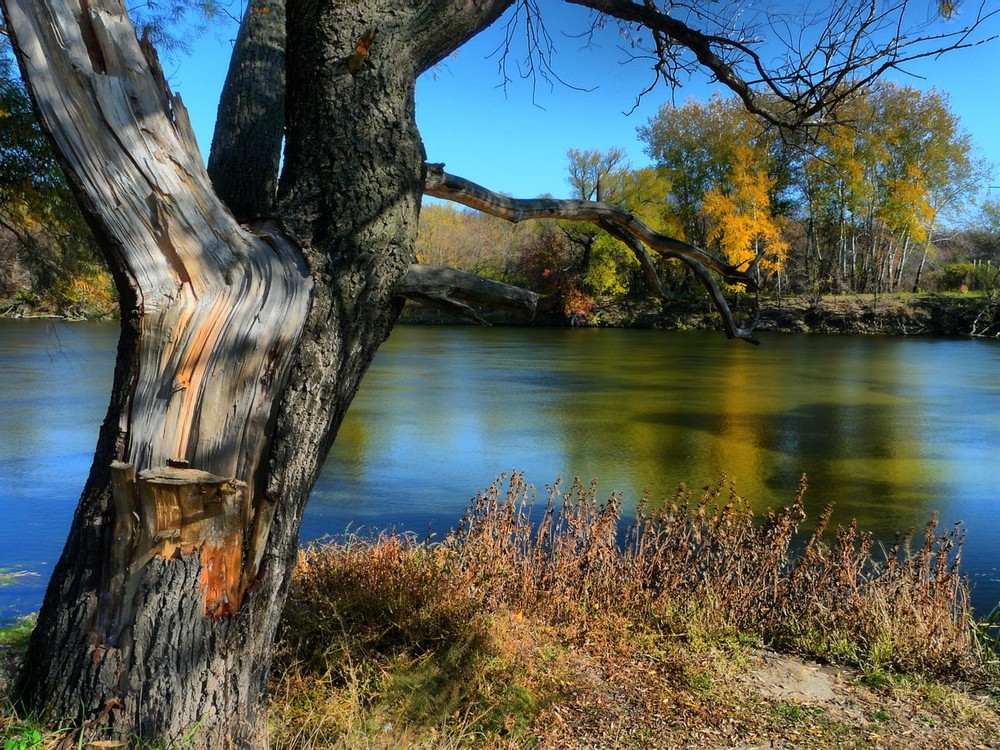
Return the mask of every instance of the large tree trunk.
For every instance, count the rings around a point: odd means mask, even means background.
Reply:
[[[309,309],[311,280],[301,252],[272,225],[242,229],[213,194],[180,100],[169,96],[150,48],[137,42],[122,8],[8,2],[5,8],[27,83],[107,253],[121,292],[123,325],[111,408],[101,433],[94,466],[40,614],[21,686],[27,706],[61,720],[80,717],[105,723],[113,736],[175,741],[199,725],[206,745],[222,734],[252,736],[266,672],[265,654],[275,627],[274,597],[253,586],[266,547],[275,501],[266,494],[264,468],[276,417],[274,406],[285,387]]]
[[[297,550],[301,514],[336,431],[378,346],[386,339],[402,304],[396,292],[412,261],[425,158],[413,115],[416,76],[498,15],[508,2],[432,2],[404,8],[389,0],[342,4],[299,1],[289,8],[287,152],[275,220],[240,227],[212,189],[179,98],[169,95],[151,47],[137,40],[117,0],[1,0],[25,80],[106,253],[120,289],[123,323],[111,405],[99,438],[94,465],[40,613],[19,687],[26,708],[61,723],[84,720],[86,732],[173,744],[190,737],[187,747],[254,746],[262,743],[260,721],[271,648]]]

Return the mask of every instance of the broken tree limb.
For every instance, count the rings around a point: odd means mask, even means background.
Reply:
[[[133,328],[122,356],[131,364],[128,405],[119,412],[120,458],[138,476],[176,459],[245,484],[249,511],[240,521],[252,530],[253,545],[243,562],[259,563],[274,509],[254,496],[278,397],[284,389],[309,310],[312,281],[301,250],[274,221],[241,226],[214,193],[181,100],[169,91],[152,45],[136,37],[123,6],[112,0],[31,2],[0,0],[14,34],[15,48],[41,120],[52,139],[118,279],[123,318]],[[256,575],[255,567],[243,571],[244,588]],[[206,601],[206,614],[223,611]],[[231,603],[240,597],[224,594]]]
[[[476,305],[483,308],[512,310],[534,316],[538,298],[536,293],[517,287],[488,279],[460,270],[443,266],[424,264],[413,264],[409,269],[396,289],[397,295],[407,299],[439,308],[447,312],[473,321],[481,325],[487,324],[471,305]]]
[[[744,271],[691,244],[656,232],[626,210],[604,202],[547,198],[527,199],[510,198],[463,178],[446,173],[441,164],[428,164],[425,194],[463,204],[514,223],[526,220],[546,218],[585,222],[600,225],[605,222],[629,233],[660,254],[690,262],[696,262],[720,275],[727,283],[744,284],[752,288],[757,285]]]
[[[544,218],[591,223],[600,227],[625,243],[635,254],[657,294],[665,298],[665,291],[645,246],[665,257],[680,260],[691,268],[708,291],[712,302],[721,316],[727,337],[757,343],[753,336],[753,325],[739,326],[712,272],[716,273],[727,283],[744,285],[753,291],[758,287],[754,272],[757,259],[744,268],[732,265],[691,244],[656,232],[628,211],[604,202],[547,198],[519,199],[502,195],[463,178],[446,173],[443,164],[426,164],[425,194],[459,203],[514,223],[527,220]]]

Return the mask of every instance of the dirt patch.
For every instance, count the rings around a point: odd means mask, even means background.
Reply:
[[[1000,749],[1000,715],[996,696],[935,683],[899,679],[875,689],[856,671],[766,650],[723,652],[711,650],[695,659],[681,647],[672,653],[595,653],[576,649],[568,659],[574,666],[562,674],[569,684],[580,680],[540,716],[534,727],[540,748],[566,750],[609,748],[653,750],[677,748],[763,750],[800,748],[835,750],[877,750]]]
[[[834,701],[838,696],[839,681],[844,678],[846,672],[835,667],[827,666],[790,656],[764,651],[758,651],[753,655],[760,663],[749,672],[752,680],[759,685],[759,690],[762,696],[777,699],[799,701],[813,703],[828,703]]]

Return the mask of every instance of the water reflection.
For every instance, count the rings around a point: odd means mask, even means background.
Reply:
[[[809,474],[808,506],[814,518],[825,505],[835,503],[837,521],[857,517],[862,525],[890,540],[894,532],[922,526],[935,509],[947,524],[960,520],[968,524],[967,570],[975,577],[979,606],[991,606],[1000,596],[992,539],[997,533],[1000,431],[1000,346],[982,341],[767,335],[761,348],[731,343],[718,334],[623,331],[406,327],[397,329],[379,354],[340,433],[303,522],[305,540],[367,526],[444,534],[462,513],[469,497],[504,471],[517,468],[542,490],[557,477],[597,478],[602,496],[618,490],[630,504],[647,492],[654,500],[669,497],[681,482],[696,488],[715,482],[724,471],[759,510],[792,500],[801,473]],[[0,567],[41,571],[43,576],[0,591],[0,607],[37,608],[43,579],[59,551],[90,462],[111,379],[116,331],[113,326],[0,320],[0,518]]]
[[[308,536],[342,532],[347,525],[445,531],[462,510],[471,489],[487,485],[499,472],[518,467],[540,488],[557,477],[598,478],[602,493],[620,491],[631,502],[648,492],[653,498],[668,498],[680,482],[699,488],[727,474],[759,510],[792,500],[801,473],[809,476],[808,506],[813,517],[832,502],[837,523],[855,518],[890,542],[896,532],[922,527],[934,510],[948,523],[964,519],[972,528],[965,558],[978,578],[979,600],[1000,597],[991,569],[996,560],[990,545],[1000,472],[991,456],[1000,445],[1000,388],[991,376],[1000,362],[1000,348],[988,342],[846,337],[769,336],[758,350],[709,334],[642,331],[421,329],[405,328],[393,334],[366,383],[335,447],[306,522]],[[363,421],[366,441],[361,451],[348,438]]]

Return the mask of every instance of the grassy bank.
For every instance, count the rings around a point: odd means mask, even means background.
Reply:
[[[837,530],[830,543],[795,536],[804,513],[800,502],[760,520],[725,483],[695,497],[683,491],[659,509],[644,508],[625,533],[616,497],[601,504],[590,487],[556,488],[546,501],[535,502],[531,490],[516,477],[479,495],[454,533],[437,545],[392,535],[313,547],[302,553],[284,619],[271,681],[270,743],[272,748],[699,748],[730,747],[889,748],[991,747],[1000,742],[1000,685],[992,654],[968,611],[965,585],[957,570],[960,536],[931,524],[912,546],[874,552],[869,536],[853,527]],[[29,730],[8,715],[4,731],[11,737]],[[39,747],[71,735],[51,732]]]
[[[870,538],[855,528],[840,529],[829,546],[817,536],[796,546],[795,531],[803,516],[801,502],[765,519],[755,519],[747,504],[723,485],[694,498],[682,492],[662,510],[644,511],[623,538],[616,499],[599,505],[592,490],[577,486],[537,507],[517,477],[509,486],[496,485],[477,499],[456,533],[433,548],[401,536],[312,548],[302,556],[277,661],[272,743],[275,747],[755,747],[973,747],[1000,739],[994,666],[976,636],[956,562],[959,537],[930,525],[916,546],[873,556]]]

